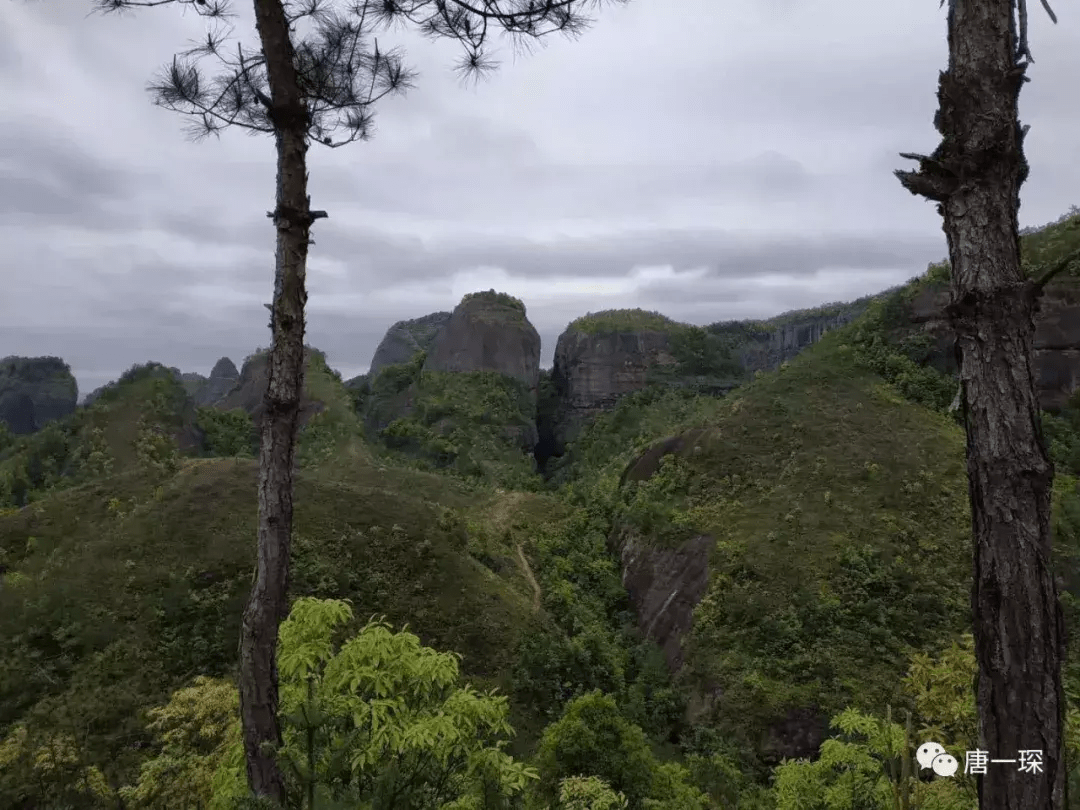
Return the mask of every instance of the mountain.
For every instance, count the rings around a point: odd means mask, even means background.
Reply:
[[[642,310],[591,313],[567,326],[551,374],[537,371],[539,347],[521,301],[489,292],[464,299],[422,350],[348,388],[316,349],[309,350],[304,425],[299,438],[292,594],[350,599],[359,622],[382,615],[397,629],[407,623],[424,644],[457,653],[468,681],[509,697],[515,756],[547,763],[604,731],[600,700],[618,715],[620,735],[582,749],[573,766],[592,773],[628,740],[639,740],[651,800],[669,808],[769,807],[782,761],[818,756],[832,719],[848,709],[879,718],[910,708],[915,727],[960,723],[949,707],[969,705],[971,677],[954,670],[929,698],[904,679],[959,644],[970,623],[970,533],[963,430],[950,406],[956,390],[939,303],[943,268],[935,265],[917,280],[866,300],[761,322],[694,327]],[[250,443],[266,378],[258,352],[246,361],[233,390],[213,406],[198,407],[179,372],[153,364],[132,369],[88,406],[0,446],[0,807],[106,806],[163,751],[150,711],[199,676],[233,676],[238,624],[255,561],[256,478]],[[1080,399],[1072,382],[1072,275],[1050,286],[1040,318],[1040,369],[1066,368],[1044,388],[1044,430],[1056,468],[1053,559],[1068,624],[1080,619]],[[1025,236],[1025,259],[1033,276],[1071,249],[1080,216]],[[221,756],[176,732],[177,744],[203,764]],[[1068,689],[1080,687],[1080,656],[1072,643],[1066,670]],[[561,456],[541,459],[544,441]]]
[[[41,429],[48,423],[71,414],[75,409],[78,398],[77,384],[69,366],[59,358],[53,357],[24,358],[20,357],[7,357],[0,360],[0,426],[6,425],[13,434],[29,434]]]

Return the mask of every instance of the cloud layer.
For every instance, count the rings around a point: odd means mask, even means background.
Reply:
[[[579,41],[551,40],[518,59],[506,48],[501,70],[476,87],[462,87],[451,71],[455,49],[391,31],[421,75],[410,95],[381,105],[374,140],[338,151],[311,150],[311,199],[331,215],[317,224],[309,268],[309,337],[346,376],[364,371],[384,330],[396,320],[452,308],[465,292],[493,287],[523,297],[543,339],[547,363],[559,332],[577,315],[610,307],[641,306],[696,323],[759,316],[875,292],[913,276],[946,253],[939,219],[931,206],[905,193],[890,172],[904,165],[897,152],[932,150],[937,73],[945,63],[944,12],[925,0],[879,4],[777,0],[740,7],[708,0],[637,0],[608,10]],[[264,213],[273,205],[273,141],[232,132],[198,145],[185,140],[181,117],[153,106],[143,88],[158,68],[204,31],[201,19],[168,7],[122,16],[88,16],[82,3],[11,2],[0,5],[0,89],[6,102],[0,136],[0,256],[7,284],[0,300],[0,354],[61,355],[74,367],[83,394],[135,363],[153,359],[203,374],[225,353],[237,360],[269,339],[264,303],[272,295],[273,233]],[[1080,66],[1080,16],[1066,15],[1052,27],[1041,13],[1031,15],[1035,64],[1021,101],[1032,173],[1025,188],[1022,225],[1051,221],[1077,200],[1080,120],[1068,90]],[[249,11],[241,2],[235,22],[238,35],[251,41]]]

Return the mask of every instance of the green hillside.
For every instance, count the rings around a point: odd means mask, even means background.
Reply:
[[[967,728],[971,706],[964,631],[969,627],[970,539],[963,431],[950,407],[956,382],[929,362],[928,340],[909,323],[911,302],[944,278],[939,266],[921,278],[867,302],[865,313],[774,372],[760,373],[724,397],[659,377],[586,427],[548,481],[539,476],[521,439],[530,424],[531,393],[494,374],[423,374],[423,357],[386,369],[352,392],[314,351],[306,377],[311,414],[299,437],[292,595],[351,600],[354,632],[374,615],[416,634],[424,645],[460,654],[465,680],[507,695],[516,736],[508,751],[538,768],[539,780],[521,810],[583,808],[558,798],[562,778],[589,776],[566,791],[621,791],[633,810],[794,809],[784,752],[838,716],[881,720],[911,709],[916,728]],[[233,679],[240,617],[255,564],[255,430],[248,412],[195,408],[177,375],[154,364],[131,370],[93,404],[27,437],[0,436],[0,800],[14,810],[120,807],[119,788],[135,783],[142,766],[183,749],[213,771],[226,757],[213,734],[162,740],[150,713],[200,676]],[[708,584],[684,639],[684,667],[673,677],[635,609],[619,566],[621,544],[662,555],[701,535],[710,538],[707,554],[683,573],[708,565]],[[1080,400],[1044,421],[1055,464],[1055,558],[1069,623],[1080,620]],[[672,332],[682,375],[727,375],[738,330],[730,324],[693,330],[653,313],[634,311],[589,315],[575,323],[579,331],[656,328]],[[1042,268],[1070,249],[1073,217],[1025,238],[1025,256]],[[953,688],[918,686],[928,654]],[[1080,687],[1075,644],[1070,650],[1069,691]],[[958,780],[948,807],[960,807],[970,787]]]

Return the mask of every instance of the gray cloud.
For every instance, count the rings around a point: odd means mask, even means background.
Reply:
[[[416,89],[379,107],[374,141],[338,151],[311,150],[311,201],[331,214],[317,224],[309,264],[309,338],[348,376],[364,370],[384,329],[396,320],[452,307],[465,291],[495,287],[522,297],[543,339],[546,362],[565,323],[589,310],[638,305],[695,323],[752,317],[864,295],[903,281],[946,254],[940,219],[930,205],[903,192],[891,172],[906,165],[898,152],[933,150],[937,73],[945,65],[944,12],[922,0],[874,4],[843,0],[824,5],[788,1],[735,5],[706,0],[638,0],[608,13],[578,42],[553,39],[522,59],[502,47],[502,69],[475,88],[462,88],[450,71],[457,51],[399,31],[380,35],[380,44],[401,44],[420,74]],[[203,34],[199,18],[170,9],[146,9],[121,18],[87,15],[79,3],[0,3],[0,90],[5,100],[0,137],[0,265],[6,277],[0,305],[0,354],[58,354],[73,364],[84,392],[149,359],[204,373],[225,353],[237,361],[269,338],[264,303],[272,290],[274,233],[265,213],[274,203],[273,141],[230,133],[198,145],[185,141],[180,117],[150,105],[145,83],[175,53]],[[1022,225],[1051,221],[1076,201],[1080,170],[1074,158],[1080,127],[1069,83],[1080,67],[1080,18],[1063,16],[1057,27],[1032,14],[1032,42],[1038,59],[1020,102],[1032,172],[1023,194]],[[237,3],[236,32],[251,41],[250,8]]]

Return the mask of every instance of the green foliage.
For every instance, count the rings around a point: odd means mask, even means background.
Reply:
[[[786,762],[775,770],[776,810],[857,810],[865,807],[892,810],[905,806],[935,810],[966,810],[976,803],[974,778],[959,771],[955,777],[924,781],[919,779],[918,766],[911,761],[914,748],[926,739],[938,742],[962,764],[965,752],[979,747],[974,685],[977,668],[972,635],[965,632],[934,656],[922,651],[914,653],[902,685],[903,696],[911,701],[916,713],[906,730],[892,721],[890,710],[883,719],[849,708],[833,719],[832,727],[842,733],[823,743],[818,760]],[[1066,688],[1070,701],[1066,714],[1066,755],[1070,765],[1070,779],[1075,779],[1080,751],[1080,716],[1071,687]],[[901,803],[901,794],[908,794],[908,804]]]
[[[628,398],[584,433],[578,451],[578,475],[566,494],[578,492],[615,520],[621,542],[635,538],[661,550],[696,534],[714,537],[709,590],[696,608],[686,650],[685,685],[701,693],[722,689],[725,699],[718,706],[696,709],[692,721],[711,725],[745,751],[760,751],[760,740],[772,722],[794,707],[817,706],[832,714],[855,700],[872,705],[891,700],[891,675],[915,649],[961,627],[967,619],[970,564],[962,433],[951,421],[905,401],[864,368],[839,330],[781,372],[765,375],[723,400],[645,392]],[[617,484],[629,461],[647,446],[649,437],[672,437],[671,452],[642,483]]]
[[[935,658],[926,652],[914,653],[904,684],[905,691],[913,697],[916,716],[922,721],[917,731],[921,738],[932,739],[948,747],[956,747],[963,750],[976,748],[978,740],[975,695],[973,687],[977,673],[973,636],[966,632]]]
[[[1021,239],[1023,264],[1028,273],[1037,277],[1066,256],[1080,249],[1080,208],[1071,205],[1070,210],[1056,220],[1041,227],[1024,232]],[[1080,276],[1080,263],[1075,262],[1062,275],[1069,276]]]
[[[661,458],[658,469],[647,479],[635,482],[629,482],[624,486],[619,519],[633,525],[637,531],[650,537],[656,545],[674,547],[695,535],[695,526],[687,519],[691,516],[687,509],[687,498],[696,494],[696,480],[692,470],[680,457],[669,455]]]
[[[149,710],[148,730],[154,735],[156,754],[142,764],[136,785],[123,787],[118,793],[127,806],[144,810],[171,810],[175,808],[212,808],[215,802],[215,775],[228,751],[240,743],[238,722],[239,700],[235,686],[228,681],[198,676],[192,686],[175,691],[165,706]]]
[[[70,733],[41,734],[21,723],[12,728],[0,742],[0,797],[5,797],[12,803],[5,805],[14,808],[24,806],[50,810],[73,807],[112,808],[113,792],[99,768],[86,762],[86,756],[75,735]],[[28,776],[21,784],[18,778],[24,774]]]
[[[239,408],[227,411],[212,407],[198,407],[197,425],[204,433],[207,452],[211,455],[225,457],[250,457],[254,455],[259,441],[250,414]]]
[[[956,379],[925,363],[930,352],[930,338],[924,333],[907,334],[900,338],[894,336],[894,329],[908,322],[907,305],[917,286],[918,282],[871,303],[865,316],[847,331],[847,336],[856,351],[856,357],[861,364],[886,380],[907,400],[943,412],[950,406],[957,390]],[[933,265],[927,276],[936,272]]]
[[[603,779],[595,776],[588,777],[569,777],[562,780],[559,786],[557,810],[627,810],[627,800],[623,794],[613,791]]]
[[[361,384],[351,390],[354,410],[363,418],[370,432],[377,432],[379,425],[384,425],[394,420],[394,416],[400,409],[402,400],[409,388],[419,381],[421,372],[426,359],[426,352],[418,351],[408,362],[384,367],[378,373],[363,380]]]
[[[33,434],[16,438],[0,451],[0,506],[23,506],[52,492],[90,482],[110,473],[137,468],[156,476],[178,468],[180,454],[178,443],[181,437],[193,438],[194,410],[178,376],[171,370],[155,364],[131,368],[90,407],[81,409]]]
[[[536,756],[542,787],[552,793],[562,779],[575,776],[595,776],[601,778],[614,790],[625,795],[630,810],[640,810],[653,792],[653,781],[656,764],[643,731],[622,717],[613,698],[597,691],[580,697],[569,703],[562,717],[545,730]]]
[[[536,475],[531,443],[535,430],[535,395],[515,379],[490,371],[459,373],[424,371],[409,389],[410,406],[408,415],[397,418],[380,431],[379,437],[389,449],[423,467],[448,471],[467,480],[536,491],[542,484]],[[380,386],[385,369],[374,384]]]
[[[405,806],[420,810],[453,807],[462,810],[492,806],[483,802],[490,790],[505,797],[521,794],[537,774],[502,751],[512,730],[507,721],[507,699],[459,684],[458,656],[421,646],[418,636],[405,632],[393,633],[384,622],[371,622],[341,645],[334,640],[352,619],[352,609],[343,601],[302,598],[294,603],[288,620],[282,624],[278,652],[284,744],[280,754],[290,781],[290,806],[311,810],[328,802],[384,810]],[[240,766],[242,747],[235,721],[231,749],[222,756],[215,786],[230,797],[242,794],[246,779]]]
[[[484,302],[497,304],[501,306],[510,308],[518,313],[523,317],[526,315],[526,308],[523,302],[519,299],[506,293],[498,292],[493,289],[486,291],[480,291],[469,293],[463,296],[461,304],[465,304],[469,302]]]
[[[42,741],[58,734],[75,734],[88,765],[99,768],[113,787],[132,782],[148,749],[141,713],[199,675],[222,677],[234,666],[240,617],[250,586],[254,555],[256,477],[253,463],[234,459],[207,459],[188,462],[161,483],[138,468],[50,495],[26,509],[0,515],[0,562],[7,566],[0,597],[0,730],[24,721]],[[440,527],[441,502],[464,509],[476,502],[444,479],[408,470],[381,467],[360,452],[341,451],[332,464],[301,472],[297,478],[293,581],[294,593],[354,600],[357,611],[383,613],[395,624],[407,622],[426,640],[463,654],[467,673],[491,686],[508,681],[513,649],[530,613],[529,599],[461,553],[460,528]],[[15,796],[59,789],[27,769],[5,774],[12,792],[0,792],[0,806],[18,808]]]
[[[567,328],[589,335],[639,331],[658,331],[667,332],[676,330],[681,325],[658,312],[635,309],[623,309],[588,313],[571,322]]]
[[[668,349],[676,362],[671,364],[661,364],[650,369],[647,376],[650,383],[658,383],[665,387],[672,387],[691,392],[710,394],[721,393],[734,387],[747,376],[736,353],[741,344],[730,335],[716,332],[701,327],[678,324],[670,328]]]
[[[310,467],[320,464],[358,441],[363,434],[362,424],[355,407],[355,392],[349,391],[342,381],[339,373],[329,367],[323,354],[316,350],[308,348],[305,378],[305,396],[317,411],[309,416],[299,431],[296,452],[300,466]]]

